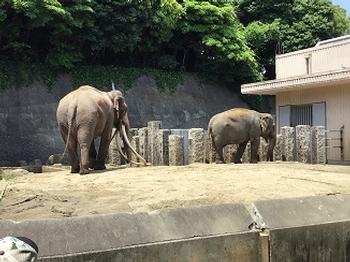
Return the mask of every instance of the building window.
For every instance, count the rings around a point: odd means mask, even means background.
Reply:
[[[293,127],[299,125],[322,126],[326,126],[326,102],[318,102],[313,104],[293,105],[284,105],[279,107],[278,120],[278,125],[279,129],[284,126],[291,126]]]
[[[309,125],[311,126],[313,122],[312,119],[312,104],[308,105],[295,105],[291,106],[291,126],[294,127],[298,125]]]

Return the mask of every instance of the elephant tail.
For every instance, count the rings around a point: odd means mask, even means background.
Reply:
[[[76,117],[77,111],[77,106],[75,106],[74,105],[73,110],[68,110],[68,115],[67,124],[68,128],[67,137],[66,143],[64,151],[62,155],[62,160],[65,156],[67,151],[67,147],[68,147],[71,134],[71,130]],[[68,117],[71,116],[70,118]]]

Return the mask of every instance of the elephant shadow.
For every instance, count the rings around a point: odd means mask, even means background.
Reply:
[[[119,166],[109,167],[108,168],[101,170],[90,170],[90,173],[88,174],[84,174],[87,175],[92,174],[90,175],[97,174],[102,174],[107,172],[120,170],[122,169],[126,169],[127,167],[127,165],[123,165]]]

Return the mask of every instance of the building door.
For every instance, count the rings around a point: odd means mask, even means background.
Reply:
[[[314,103],[312,106],[312,125],[315,126],[322,126],[326,127],[326,103],[324,102],[320,102],[322,103]]]
[[[279,133],[281,128],[282,127],[287,126],[291,126],[290,119],[291,110],[291,106],[280,106],[279,109],[279,117],[278,121]]]

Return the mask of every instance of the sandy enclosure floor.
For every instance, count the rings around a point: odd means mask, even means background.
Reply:
[[[241,164],[239,165],[231,164],[218,165],[214,164],[195,164],[187,166],[173,167],[111,168],[102,172],[96,172],[83,176],[76,174],[70,174],[67,169],[39,174],[27,174],[14,177],[0,180],[0,191],[7,185],[5,194],[0,202],[0,219],[9,219],[16,220],[54,218],[105,213],[128,212],[132,213],[145,212],[166,208],[187,207],[226,203],[244,203],[249,207],[252,202],[256,200],[284,198],[343,193],[350,193],[350,166],[308,165],[297,163],[280,163]]]

